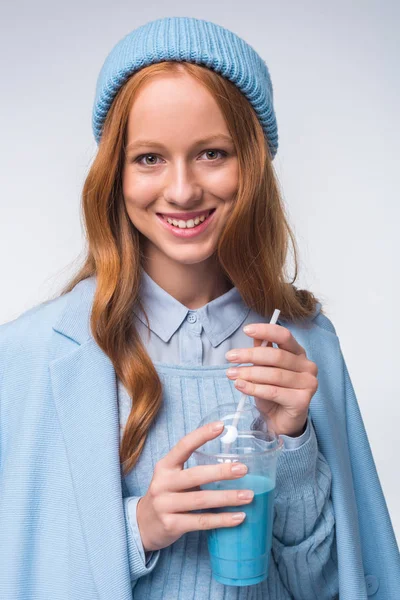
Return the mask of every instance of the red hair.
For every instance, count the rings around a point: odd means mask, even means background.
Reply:
[[[233,83],[204,66],[185,62],[166,61],[145,67],[132,75],[120,89],[108,112],[98,150],[84,184],[82,196],[82,208],[87,241],[87,251],[83,266],[59,294],[67,294],[79,281],[94,275],[98,278],[91,314],[91,329],[96,342],[112,361],[116,372],[132,399],[132,408],[125,428],[120,450],[120,456],[125,475],[135,466],[143,447],[150,427],[160,408],[162,400],[162,386],[156,370],[136,330],[132,308],[136,302],[145,313],[138,294],[141,271],[141,235],[129,219],[122,194],[122,171],[125,159],[126,129],[131,106],[142,86],[154,76],[188,73],[204,86],[213,96],[223,114],[236,148],[239,167],[239,186],[233,209],[218,243],[216,253],[224,275],[238,290],[247,306],[263,316],[269,316],[277,306],[285,320],[306,321],[315,311],[317,299],[311,292],[297,289],[293,284],[297,277],[297,252],[295,239],[289,226],[269,150],[262,128],[251,104]],[[285,270],[289,238],[293,243],[295,271],[294,279],[288,283]]]

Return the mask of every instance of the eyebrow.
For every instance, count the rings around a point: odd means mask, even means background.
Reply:
[[[230,136],[220,133],[222,134],[215,134],[198,140],[194,142],[193,146],[205,145],[211,142],[218,140],[222,140],[233,144],[233,140]],[[125,149],[130,150],[140,147],[145,146],[150,146],[154,147],[165,148],[163,144],[154,140],[141,139],[130,142]]]

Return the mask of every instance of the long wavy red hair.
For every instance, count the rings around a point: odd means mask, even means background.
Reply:
[[[262,316],[269,316],[279,306],[283,319],[303,322],[313,314],[318,300],[311,292],[294,287],[298,271],[297,246],[285,213],[283,202],[262,127],[251,104],[232,82],[203,66],[186,62],[166,61],[145,67],[131,76],[120,89],[107,114],[99,147],[83,186],[82,208],[87,244],[85,262],[58,295],[70,292],[79,281],[94,275],[97,279],[90,324],[94,339],[111,360],[118,376],[132,399],[132,407],[124,432],[120,448],[120,457],[125,475],[134,467],[141,453],[150,427],[160,408],[162,400],[162,386],[156,370],[136,330],[133,311],[134,303],[138,304],[148,319],[138,293],[142,266],[141,235],[129,219],[122,194],[122,170],[124,166],[127,123],[131,107],[142,86],[152,78],[166,75],[187,73],[204,85],[213,96],[223,114],[236,148],[239,166],[239,187],[232,211],[216,247],[216,253],[224,275],[237,288],[246,304]],[[291,282],[287,282],[286,265],[289,237],[293,245],[295,273]]]

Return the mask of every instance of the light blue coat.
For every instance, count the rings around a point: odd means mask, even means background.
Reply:
[[[116,378],[112,363],[92,339],[88,321],[96,282],[91,278],[80,283],[69,294],[30,310],[17,319],[0,327],[0,599],[6,600],[131,600],[132,596],[127,548],[127,536],[122,500]],[[376,600],[400,600],[400,558],[393,530],[355,395],[334,327],[318,308],[307,330],[284,322],[319,369],[319,387],[311,402],[310,411],[319,446],[332,471],[332,498],[335,514],[339,572],[340,600],[364,600],[370,595]]]

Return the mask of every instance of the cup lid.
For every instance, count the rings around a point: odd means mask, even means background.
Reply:
[[[240,457],[248,459],[259,457],[263,455],[272,455],[283,448],[283,440],[274,431],[268,422],[248,397],[240,410],[237,410],[238,406],[233,402],[222,404],[206,415],[199,423],[198,427],[216,421],[224,422],[224,428],[219,436],[209,440],[193,452],[200,456],[215,456],[219,458]]]

